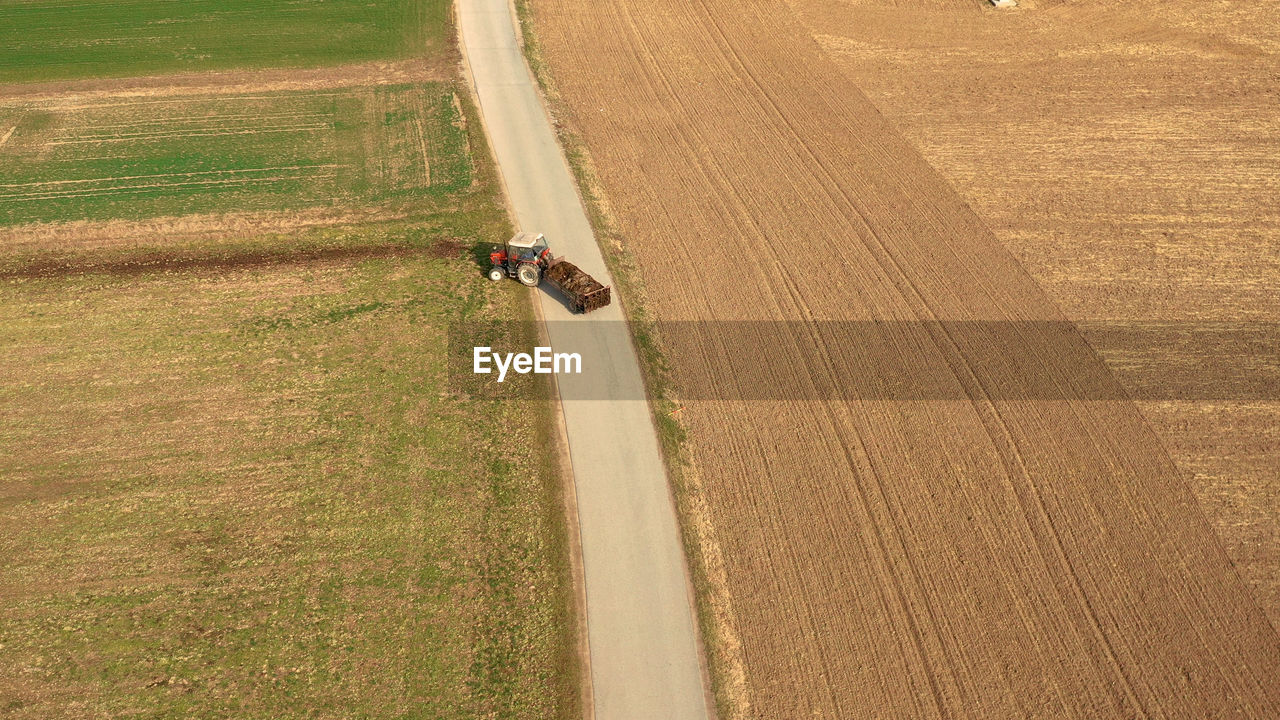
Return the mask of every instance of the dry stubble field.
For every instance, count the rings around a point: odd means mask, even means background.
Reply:
[[[887,120],[856,84],[859,45],[838,64],[786,2],[666,2],[537,0],[531,4],[542,56],[562,104],[563,120],[583,139],[623,240],[639,266],[655,319],[704,321],[706,330],[666,338],[674,385],[690,396],[748,397],[753,389],[738,386],[742,363],[760,364],[752,378],[789,374],[815,388],[841,387],[837,367],[853,367],[868,386],[820,400],[685,402],[692,492],[686,507],[705,506],[705,573],[713,588],[711,645],[725,714],[755,717],[1273,717],[1279,712],[1280,637],[1233,564],[1162,438],[1135,402],[1073,396],[1075,379],[1109,375],[1103,359],[1066,320],[1081,317],[1022,243],[1009,244],[928,161],[954,149],[941,137],[923,153]],[[897,373],[877,379],[876,353],[863,353],[867,325],[818,325],[820,320],[893,320],[876,340],[896,349],[905,370],[967,400],[886,401]],[[716,320],[778,321],[774,355],[738,356]],[[952,332],[932,321],[997,321],[1017,330],[1011,337]],[[1004,389],[1029,386],[1064,388],[1060,400],[1008,397]],[[854,33],[841,4],[811,3],[812,12]],[[911,97],[882,78],[877,101],[893,95],[904,115]],[[1026,68],[1009,92],[1054,81]],[[1264,170],[1247,150],[1237,156],[1244,176]],[[832,327],[864,327],[860,336],[829,335]],[[1108,176],[1127,177],[1137,169],[1118,165]],[[1068,106],[1086,92],[1070,84]],[[1028,169],[1019,187],[1040,182]]]
[[[1090,327],[1152,322],[1192,329],[1217,322],[1272,323],[1280,314],[1280,201],[1276,160],[1280,151],[1280,28],[1273,4],[1146,2],[1115,4],[1042,3],[1015,13],[987,12],[977,3],[949,2],[914,8],[888,7],[883,3],[794,1],[793,5],[819,42],[892,122],[957,189],[1054,301],[1110,360],[1107,346]],[[1192,398],[1142,403],[1142,409],[1184,474],[1273,624],[1280,623],[1280,407],[1274,394],[1264,393],[1229,402]]]

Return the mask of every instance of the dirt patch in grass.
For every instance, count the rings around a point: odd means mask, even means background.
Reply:
[[[433,243],[429,251],[433,257],[440,258],[455,258],[468,252],[470,247],[457,238],[446,238],[434,243]]]

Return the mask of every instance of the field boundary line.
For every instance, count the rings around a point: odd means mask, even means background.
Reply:
[[[303,176],[286,176],[282,175],[253,178],[231,178],[220,180],[208,180],[174,183],[160,183],[140,185],[131,185],[93,189],[80,189],[60,191],[51,191],[47,193],[0,195],[0,202],[19,202],[24,201],[135,193],[160,188],[164,189],[203,186],[226,186],[276,182],[303,179]],[[336,176],[336,173],[321,173],[305,176],[311,178],[328,178]]]
[[[177,138],[188,138],[267,134],[324,129],[329,123],[269,129],[207,132],[157,134],[147,134],[139,136],[114,137],[51,141],[45,144],[51,146],[90,144],[101,144],[121,142],[139,142],[150,140]]]
[[[555,431],[549,432],[556,446],[555,459],[560,478],[561,498],[570,580],[570,610],[576,667],[577,705],[573,717],[583,720],[595,720],[594,690],[592,680],[585,574],[582,551],[582,539],[577,500],[576,481],[569,444],[568,430],[555,374],[549,376],[553,400],[547,403]],[[459,2],[453,2],[451,12],[456,34],[460,68],[468,104],[473,113],[459,112],[462,119],[473,114],[480,127],[475,136],[484,147],[504,210],[513,223],[517,217],[505,179],[498,169],[498,157],[489,139],[489,134],[465,43],[461,42],[461,24]],[[550,346],[545,317],[540,303],[532,299],[531,305],[539,340]],[[474,162],[475,157],[472,134],[468,133],[468,141]],[[479,167],[473,177],[473,184],[485,170]],[[454,102],[463,105],[460,94],[454,92]]]
[[[157,98],[197,94],[221,95],[242,92],[270,92],[392,85],[405,83],[450,82],[454,79],[445,66],[434,65],[430,61],[419,58],[409,60],[354,63],[315,68],[289,68],[249,69],[110,78],[0,84],[0,96],[5,102],[52,101],[77,101],[96,98],[153,97]]]
[[[368,207],[334,208],[322,205],[299,210],[271,210],[162,216],[140,220],[120,219],[31,222],[0,228],[0,247],[7,249],[18,247],[61,247],[65,249],[127,245],[139,240],[161,238],[171,239],[230,233],[266,234],[292,231],[301,228],[362,224],[369,221],[402,220],[411,213],[372,206]]]
[[[97,182],[105,182],[166,177],[188,177],[200,175],[223,174],[237,174],[257,172],[271,172],[344,167],[344,165],[332,163],[310,165],[276,166],[261,168],[234,169],[202,171],[194,171],[186,173],[166,173],[67,180],[41,181],[26,183],[0,183],[0,188],[13,188]]]
[[[83,126],[87,129],[94,130],[112,128],[127,128],[145,125],[177,123],[191,121],[219,122],[231,119],[245,119],[260,120],[286,118],[313,117],[325,117],[328,113],[311,111],[272,113],[266,112],[260,114],[250,113],[239,113],[204,115],[176,116],[156,119],[140,119],[124,123],[108,123]],[[130,104],[121,104],[125,106]]]
[[[517,37],[523,54],[574,178],[576,187],[609,270],[619,290],[617,295],[639,358],[652,421],[658,431],[662,458],[670,482],[686,561],[688,592],[694,601],[698,651],[707,708],[714,718],[748,718],[750,705],[732,601],[724,584],[723,554],[708,515],[708,507],[696,469],[685,449],[685,431],[676,413],[682,406],[670,387],[660,337],[646,309],[644,284],[635,261],[622,242],[610,241],[619,235],[602,188],[596,180],[589,151],[577,131],[561,119],[566,113],[553,79],[541,58],[529,0],[507,0],[517,21]]]

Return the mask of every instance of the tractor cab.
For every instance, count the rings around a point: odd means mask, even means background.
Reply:
[[[544,235],[540,233],[519,232],[509,240],[504,247],[490,254],[492,266],[489,275],[491,279],[497,280],[504,276],[517,278],[524,284],[532,286],[537,285],[543,270],[552,263],[553,258]]]
[[[519,232],[509,240],[506,247],[507,263],[536,262],[542,259],[543,254],[548,251],[549,247],[544,235],[540,233]]]

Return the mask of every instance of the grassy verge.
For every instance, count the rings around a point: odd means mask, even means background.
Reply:
[[[558,137],[585,203],[589,218],[618,291],[640,359],[655,424],[663,451],[664,462],[673,486],[682,532],[682,537],[695,591],[699,626],[707,654],[713,692],[720,717],[734,717],[736,704],[729,696],[727,652],[712,602],[713,592],[700,533],[691,524],[689,518],[695,517],[698,494],[686,446],[687,434],[678,417],[681,404],[672,382],[655,321],[645,307],[646,292],[636,259],[629,252],[622,236],[612,219],[604,192],[593,171],[589,153],[581,137],[567,120],[569,113],[555,87],[554,81],[541,55],[529,0],[515,0],[525,56],[551,108]]]
[[[445,54],[453,46],[448,23],[450,0],[385,0],[375,3],[358,0],[183,0],[180,4],[163,0],[30,0],[0,4],[0,83],[129,76],[236,68],[321,66],[352,62]]]
[[[528,396],[545,400],[532,402],[538,413],[530,446],[536,459],[539,479],[540,525],[546,551],[538,559],[553,580],[549,636],[549,666],[535,677],[555,710],[540,717],[556,720],[574,720],[583,717],[581,677],[583,671],[577,634],[580,621],[574,614],[579,611],[571,564],[570,535],[578,530],[568,527],[565,500],[568,478],[564,477],[556,449],[560,440],[556,430],[558,401],[547,377],[529,376],[535,384]],[[501,200],[499,173],[486,136],[478,131],[467,136],[476,183],[472,192],[484,194],[485,206],[505,218],[498,238],[508,238],[514,231],[505,203]],[[522,288],[509,284],[505,291],[515,293],[520,303],[520,312],[512,315],[532,335],[536,335],[535,299]],[[455,94],[466,128],[482,128],[478,107],[469,93],[459,90]],[[483,267],[488,261],[489,244],[495,242],[491,232],[470,243],[470,259]],[[521,345],[531,347],[535,338],[531,337]]]

